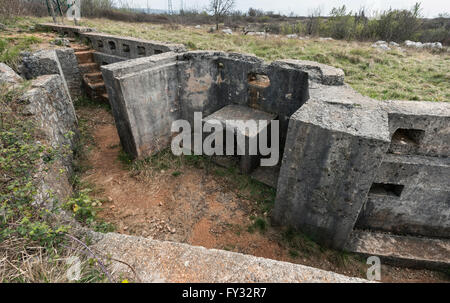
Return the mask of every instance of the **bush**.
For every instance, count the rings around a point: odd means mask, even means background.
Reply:
[[[25,5],[24,1],[18,0],[0,0],[0,22],[5,23],[7,23],[13,20],[24,13],[25,11]]]

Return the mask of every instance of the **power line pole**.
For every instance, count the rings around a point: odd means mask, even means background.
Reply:
[[[173,13],[173,9],[172,0],[168,0],[168,13],[172,15]]]

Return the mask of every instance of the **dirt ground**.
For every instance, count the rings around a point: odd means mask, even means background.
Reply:
[[[96,196],[104,202],[100,217],[116,226],[116,231],[120,233],[186,243],[193,245],[228,250],[273,259],[306,265],[334,271],[349,276],[365,277],[368,266],[358,257],[343,255],[337,252],[320,248],[307,250],[293,251],[288,242],[281,237],[282,230],[269,225],[265,232],[253,231],[249,229],[255,217],[260,216],[260,211],[253,201],[243,197],[238,190],[227,186],[226,177],[191,166],[185,166],[175,171],[171,169],[154,171],[150,176],[143,176],[133,171],[119,159],[122,155],[119,138],[111,114],[105,108],[89,107],[82,107],[77,109],[80,120],[91,133],[93,142],[86,160],[87,169],[82,176],[83,181],[93,185],[97,189]],[[447,279],[443,274],[426,270],[416,270],[382,265],[382,281],[387,282],[443,282]]]

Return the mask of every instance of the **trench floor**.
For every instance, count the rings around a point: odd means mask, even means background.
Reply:
[[[122,152],[119,139],[112,115],[106,107],[85,104],[76,108],[86,144],[81,161],[84,167],[80,176],[82,183],[94,189],[92,194],[103,202],[100,218],[113,224],[119,233],[186,243],[193,245],[226,250],[305,265],[333,271],[349,276],[365,278],[368,266],[361,257],[322,248],[302,235],[270,225],[270,209],[263,208],[251,198],[251,191],[262,187],[247,188],[236,188],[235,184],[237,177],[223,172],[220,167],[213,164],[206,166],[201,163],[185,163],[173,169],[173,158],[160,157],[158,165],[148,166],[145,162],[135,162],[128,159]],[[425,270],[418,270],[382,265],[382,282],[448,282],[449,277],[441,273]]]

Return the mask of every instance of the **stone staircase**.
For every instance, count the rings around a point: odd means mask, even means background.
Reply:
[[[73,48],[78,61],[79,67],[80,72],[82,76],[84,89],[88,97],[92,100],[104,103],[109,103],[109,99],[107,94],[105,85],[99,65],[95,63],[93,55],[95,51],[86,46],[80,45],[72,45],[71,47]]]

